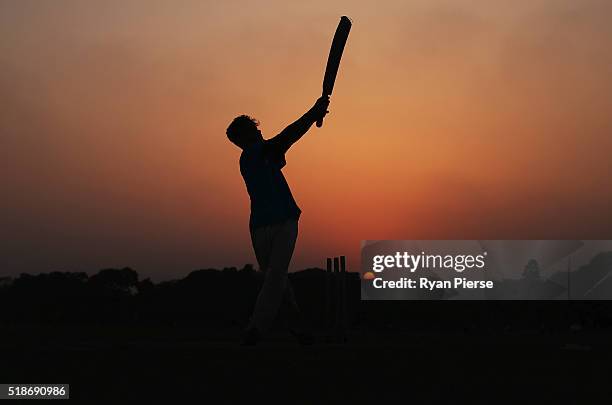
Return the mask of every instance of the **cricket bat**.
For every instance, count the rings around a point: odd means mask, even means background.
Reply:
[[[342,16],[335,33],[331,46],[323,82],[322,90],[322,96],[330,96],[332,93],[343,52],[352,24],[350,19],[346,16]],[[322,118],[316,122],[316,127],[321,127],[323,123],[323,119]]]

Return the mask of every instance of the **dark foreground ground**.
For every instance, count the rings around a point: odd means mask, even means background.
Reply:
[[[57,272],[0,279],[0,383],[70,383],[73,402],[114,404],[118,402],[183,404],[193,397],[206,404],[235,403],[273,404],[365,403],[522,404],[607,404],[612,402],[612,301],[360,301],[360,280],[356,273],[347,273],[345,316],[350,330],[348,344],[326,343],[325,332],[342,311],[339,279],[321,269],[309,269],[289,275],[305,319],[318,331],[319,343],[311,347],[301,347],[285,333],[278,332],[257,347],[238,346],[241,328],[247,323],[263,279],[250,265],[242,269],[198,270],[181,279],[155,284],[128,268],[102,270],[95,274]],[[276,327],[280,330],[284,321],[281,313]],[[604,263],[612,263],[612,252]]]
[[[171,402],[172,398],[180,398],[179,404],[189,397],[199,398],[202,403],[269,403],[274,399],[287,403],[487,403],[568,403],[581,404],[610,403],[612,396],[612,351],[609,332],[592,330],[570,331],[549,333],[540,331],[504,332],[469,331],[441,333],[382,330],[375,331],[353,330],[347,344],[330,344],[319,334],[319,343],[310,347],[300,347],[288,336],[279,332],[257,347],[242,347],[237,344],[239,329],[213,330],[192,326],[107,325],[103,326],[1,326],[0,381],[4,383],[70,383],[72,398],[87,403],[113,403],[119,401]]]

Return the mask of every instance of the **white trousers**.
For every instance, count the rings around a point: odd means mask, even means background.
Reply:
[[[261,332],[266,332],[276,317],[281,305],[287,305],[290,311],[299,312],[292,287],[288,278],[288,270],[297,238],[298,230],[298,220],[293,219],[277,224],[258,228],[251,232],[251,239],[260,270],[264,273],[264,283],[258,295],[249,326],[255,327]]]

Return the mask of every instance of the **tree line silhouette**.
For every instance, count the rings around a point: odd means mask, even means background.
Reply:
[[[53,272],[34,275],[24,273],[14,278],[5,277],[0,279],[0,321],[11,323],[31,322],[106,323],[127,322],[200,323],[215,327],[240,326],[248,320],[264,276],[249,263],[240,269],[233,267],[221,269],[204,269],[192,271],[184,278],[156,283],[147,278],[141,279],[136,271],[128,267],[119,269],[103,269],[90,276],[84,272]],[[303,311],[308,318],[317,321],[324,309],[324,294],[325,270],[314,268],[304,270],[290,275]],[[359,278],[355,272],[349,280],[353,304],[359,300]]]
[[[14,278],[0,277],[0,323],[9,324],[34,323],[60,324],[64,323],[77,324],[157,323],[171,325],[194,325],[219,329],[243,327],[247,323],[264,276],[248,263],[243,268],[205,269],[193,271],[183,278],[155,283],[148,278],[141,279],[136,271],[128,267],[119,269],[103,269],[92,275],[82,272],[53,272],[34,275],[24,273]],[[548,330],[566,330],[571,325],[577,325],[581,328],[612,328],[612,303],[606,301],[360,301],[360,281],[358,273],[347,273],[347,290],[349,325],[351,329],[380,330],[476,331],[484,329],[500,331],[521,329]],[[289,274],[303,314],[315,327],[324,328],[330,326],[325,285],[326,273],[324,269],[312,268]],[[283,321],[280,313],[279,324]]]

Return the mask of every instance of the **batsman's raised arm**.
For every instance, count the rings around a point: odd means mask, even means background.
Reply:
[[[303,116],[288,126],[280,133],[268,141],[271,142],[269,143],[283,153],[285,152],[309,130],[313,123],[322,118],[328,113],[327,109],[329,105],[329,96],[323,96],[316,101],[313,107],[308,110]]]

